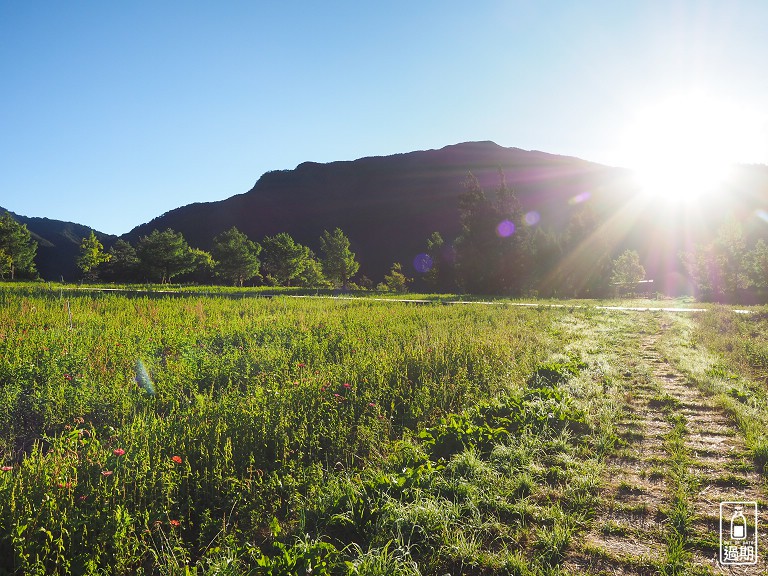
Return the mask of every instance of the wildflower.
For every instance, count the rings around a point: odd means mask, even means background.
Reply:
[[[119,448],[113,450],[113,454],[116,456],[121,456],[125,454],[125,450],[121,448]]]
[[[347,389],[351,388],[351,384],[349,383],[344,383],[343,386],[346,390]]]
[[[85,502],[87,498],[87,495],[82,495],[79,497],[79,501],[81,502]]]
[[[113,473],[113,471],[108,470],[104,470],[100,473],[104,476],[107,477],[112,475]]]
[[[8,472],[12,470],[13,469],[12,466],[3,466],[0,470],[1,470],[4,472]]]
[[[307,365],[306,364],[302,362],[303,363],[298,363],[298,368],[303,368]]]
[[[182,458],[179,456],[177,455],[173,455],[171,459],[174,463],[179,464],[183,463],[182,462]]]
[[[68,373],[66,373],[65,372],[64,377],[67,381],[71,381],[72,380],[72,376]]]
[[[172,527],[179,527],[180,525],[180,521],[173,519],[169,521]]]
[[[325,386],[321,386],[320,388],[320,392],[324,392],[326,391],[326,387]]]
[[[369,407],[374,408],[376,407],[376,404],[373,402],[369,402],[368,405]]]

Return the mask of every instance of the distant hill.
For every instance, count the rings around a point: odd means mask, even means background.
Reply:
[[[412,261],[417,254],[424,251],[427,236],[438,230],[448,243],[459,234],[458,199],[469,171],[475,175],[489,194],[499,186],[499,169],[503,170],[507,183],[518,195],[525,210],[537,210],[541,216],[541,223],[553,228],[562,227],[576,206],[574,199],[590,197],[598,212],[608,214],[630,194],[627,171],[603,166],[575,158],[499,146],[492,142],[474,142],[448,146],[442,149],[319,164],[307,161],[294,169],[266,172],[250,191],[222,201],[192,204],[176,209],[135,228],[123,237],[132,242],[156,229],[170,228],[182,232],[192,245],[208,249],[215,235],[234,225],[255,240],[284,231],[316,251],[322,230],[340,227],[348,236],[361,264],[360,272],[379,282],[395,260],[401,262],[409,275],[414,276]]]
[[[526,211],[536,211],[540,217],[535,225],[562,234],[576,212],[588,207],[594,222],[594,230],[576,253],[565,258],[566,274],[585,268],[600,252],[614,258],[626,248],[637,250],[655,290],[675,294],[691,292],[680,262],[679,252],[690,249],[698,242],[711,241],[726,215],[733,214],[742,222],[749,242],[768,235],[768,167],[762,165],[740,166],[719,195],[679,208],[638,194],[628,170],[601,165],[576,158],[500,146],[492,142],[469,142],[439,149],[321,164],[308,161],[291,170],[276,170],[263,174],[250,191],[216,202],[191,204],[173,210],[133,229],[121,237],[133,243],[153,230],[170,228],[182,232],[192,246],[210,250],[214,236],[235,225],[254,240],[285,231],[317,252],[321,232],[339,227],[347,234],[361,264],[359,273],[379,283],[394,262],[401,262],[407,276],[419,277],[413,266],[414,257],[425,250],[426,240],[433,231],[439,231],[449,246],[460,233],[458,199],[469,171],[473,173],[490,196],[500,184],[500,170]],[[73,223],[14,215],[32,231],[40,245],[37,264],[43,278],[75,280],[80,276],[75,264],[81,238],[91,233],[88,227]],[[107,248],[117,238],[96,232]]]
[[[33,239],[39,244],[35,262],[39,273],[42,278],[50,280],[58,280],[62,278],[67,281],[75,281],[80,278],[81,273],[76,264],[82,238],[89,236],[92,228],[76,223],[37,217],[29,217],[15,214],[9,211],[18,222],[27,226]],[[97,237],[107,248],[113,244],[117,237],[93,230]],[[0,213],[6,212],[5,208],[0,207]]]

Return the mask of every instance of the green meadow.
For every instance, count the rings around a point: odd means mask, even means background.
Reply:
[[[639,382],[654,378],[633,352],[666,321],[673,324],[659,345],[696,388],[716,401],[748,435],[748,466],[759,471],[765,443],[758,424],[765,415],[762,388],[754,384],[756,367],[729,362],[727,354],[742,354],[716,337],[731,312],[717,311],[683,319],[667,314],[540,306],[420,305],[398,302],[270,297],[229,298],[215,295],[79,294],[6,285],[0,295],[0,574],[556,574],[569,571],[575,554],[585,551],[581,536],[594,529],[606,497],[607,466],[632,445],[620,422],[630,414],[628,396]],[[647,560],[657,570],[675,574],[671,547],[664,556]],[[680,351],[695,338],[703,358],[693,367]],[[765,322],[742,315],[735,323]],[[660,478],[673,473],[661,462]]]

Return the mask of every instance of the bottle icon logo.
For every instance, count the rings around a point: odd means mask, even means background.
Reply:
[[[747,502],[729,501],[720,503],[720,564],[724,566],[741,565],[752,565],[757,564],[758,556],[758,518],[756,502]]]
[[[746,520],[743,514],[743,506],[735,506],[735,511],[731,519],[731,538],[735,540],[744,540],[747,536],[747,527]]]

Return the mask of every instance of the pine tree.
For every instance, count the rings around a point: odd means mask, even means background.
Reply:
[[[215,266],[216,274],[228,281],[242,287],[244,282],[258,275],[260,266],[259,255],[262,249],[260,245],[252,241],[235,227],[228,230],[215,237],[212,251],[212,255],[216,262]]]
[[[105,279],[113,281],[132,282],[137,281],[140,262],[135,249],[131,244],[122,239],[118,239],[115,243],[109,250],[110,260],[106,263],[102,274]]]
[[[349,281],[357,272],[359,268],[359,263],[355,260],[355,255],[350,249],[350,243],[348,239],[340,228],[336,228],[332,234],[325,230],[320,239],[320,247],[323,254],[321,261],[324,273],[327,279],[331,281],[335,286],[340,286],[346,288]]]
[[[163,283],[170,282],[173,277],[194,270],[196,266],[195,256],[181,233],[176,232],[170,228],[162,232],[154,229],[151,234],[140,239],[137,246],[136,252],[140,262],[140,268],[149,280],[159,280]]]
[[[36,242],[31,239],[31,235],[25,224],[19,224],[8,211],[0,217],[0,251],[6,255],[5,261],[11,280],[15,279],[16,275],[20,273],[29,276],[36,275],[36,270],[34,262],[38,246]],[[10,258],[10,266],[8,266],[8,258]]]
[[[264,273],[270,282],[277,285],[289,286],[304,270],[307,264],[308,252],[306,247],[298,243],[288,234],[283,232],[271,237],[264,238],[262,256]]]

